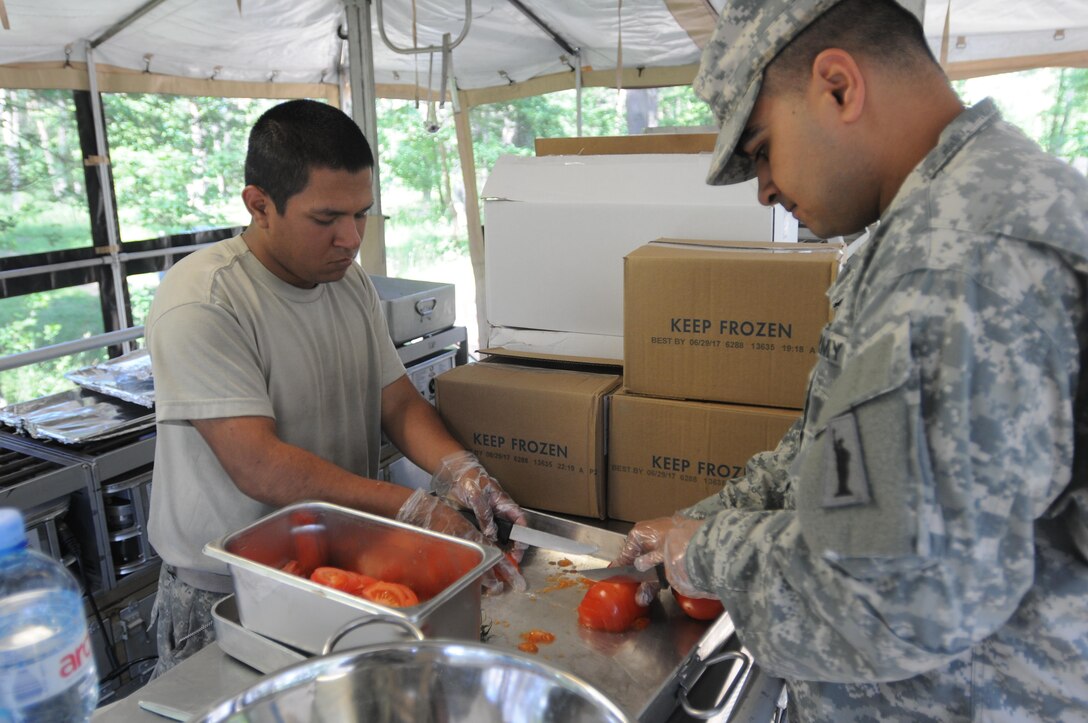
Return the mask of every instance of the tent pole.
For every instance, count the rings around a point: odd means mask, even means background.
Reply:
[[[134,23],[149,12],[161,4],[166,0],[149,0],[127,16],[109,28],[96,38],[89,42],[92,49],[96,48],[107,41],[120,32]]]
[[[124,298],[124,280],[121,270],[121,264],[118,254],[120,247],[118,226],[113,195],[113,188],[110,176],[110,166],[106,145],[101,98],[98,87],[96,65],[94,59],[94,49],[89,41],[86,46],[86,59],[88,75],[90,102],[92,110],[97,156],[94,160],[100,181],[105,222],[109,247],[109,261],[113,279],[115,308],[119,329],[129,328],[129,321]],[[131,342],[127,340],[122,343],[123,354],[132,351]]]
[[[470,257],[474,276],[479,348],[486,348],[488,336],[486,314],[486,302],[484,282],[484,241],[477,185],[475,159],[470,120],[470,106],[462,102],[454,105],[454,116],[456,136],[465,193],[465,211]]]
[[[372,26],[369,0],[344,0],[348,31],[348,67],[352,117],[362,130],[370,145],[374,155],[373,178],[373,202],[367,227],[376,237],[374,244],[369,238],[360,253],[362,264],[368,272],[380,275],[386,275],[386,253],[384,231],[384,220],[381,203],[378,134],[377,128]]]

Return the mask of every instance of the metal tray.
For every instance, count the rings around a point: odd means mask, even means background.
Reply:
[[[495,549],[355,510],[321,502],[303,502],[283,508],[218,541],[206,544],[204,553],[229,565],[241,621],[248,629],[310,653],[319,653],[327,638],[342,625],[368,615],[383,614],[401,618],[419,627],[428,638],[479,639],[481,621],[479,577],[497,561],[501,553]],[[297,560],[307,569],[327,565],[355,570],[379,579],[405,583],[419,593],[422,601],[413,607],[389,608],[318,584],[280,569],[288,560]],[[348,646],[403,639],[402,628],[380,623],[352,633],[344,642]]]
[[[618,555],[625,536],[598,527],[528,510],[531,527],[599,546],[595,555],[568,555],[541,548],[528,548],[521,567],[529,586],[524,595],[508,594],[483,599],[484,627],[490,626],[487,643],[516,651],[524,633],[542,629],[556,636],[554,644],[538,644],[537,657],[592,684],[620,706],[628,715],[643,721],[663,720],[676,706],[682,688],[697,681],[711,656],[734,638],[734,626],[726,613],[714,622],[695,621],[682,612],[671,594],[663,591],[650,607],[650,625],[641,630],[619,633],[597,632],[578,626],[577,608],[587,589],[577,570],[602,567]],[[730,681],[742,685],[744,680],[734,680],[744,672],[739,664]]]
[[[34,438],[52,440],[67,444],[77,444],[110,438],[154,426],[156,414],[153,410],[101,394],[75,388],[70,390],[0,408],[0,421]]]
[[[81,387],[149,408],[153,408],[155,398],[153,376],[149,351],[145,348],[114,358],[102,363],[67,372],[63,375]]]
[[[370,275],[371,279],[381,300],[391,338],[395,344],[402,344],[411,340],[452,326],[456,320],[455,289],[454,284]]]
[[[217,641],[222,650],[232,657],[262,673],[268,673],[308,659],[307,655],[277,641],[250,631],[241,625],[234,595],[230,595],[215,603],[212,608],[212,615]]]

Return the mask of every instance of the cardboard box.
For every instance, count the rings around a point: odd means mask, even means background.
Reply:
[[[606,396],[620,384],[620,375],[485,362],[460,366],[436,378],[438,410],[454,437],[475,454],[517,502],[525,507],[575,515],[603,518],[605,514],[605,492]]]
[[[656,396],[800,409],[803,405],[808,376],[816,360],[821,331],[832,316],[826,293],[836,275],[842,250],[839,244],[747,244],[731,242],[698,242],[662,239],[630,253],[625,260],[624,384],[632,392]]]
[[[479,354],[491,357],[484,361],[492,362],[496,361],[537,367],[566,369],[571,370],[622,375],[622,360],[608,357],[594,357],[556,353],[544,353],[534,350],[530,351],[506,347],[489,348],[479,349]]]
[[[533,356],[546,358],[552,356],[571,358],[603,359],[614,365],[622,366],[623,350],[623,335],[580,334],[573,332],[563,332],[490,326],[488,337],[489,347],[523,352]]]
[[[638,396],[625,392],[612,395],[610,403],[608,492],[608,518],[635,521],[669,515],[714,494],[744,474],[747,461],[753,454],[774,448],[799,415],[797,411]]]
[[[495,165],[483,190],[486,222],[485,267],[486,317],[491,326],[619,337],[623,334],[623,256],[642,245],[662,236],[686,238],[795,241],[797,221],[780,207],[768,208],[759,205],[754,182],[729,186],[708,186],[705,182],[710,154],[525,157],[503,156]],[[488,346],[500,345],[489,338]]]
[[[536,156],[561,155],[618,155],[641,154],[676,154],[709,153],[713,151],[717,138],[717,133],[654,133],[648,134],[624,136],[550,138],[538,138],[535,142]]]

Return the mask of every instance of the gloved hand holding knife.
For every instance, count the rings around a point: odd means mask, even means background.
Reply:
[[[714,594],[702,591],[693,586],[686,571],[686,550],[691,538],[706,521],[691,518],[679,514],[671,516],[638,522],[627,535],[618,557],[612,562],[612,566],[623,566],[632,565],[639,570],[646,571],[657,565],[662,565],[665,576],[675,591],[687,597],[704,598],[715,598]],[[657,594],[661,584],[651,581],[641,583],[635,598],[640,605],[649,605]]]
[[[407,499],[396,514],[397,520],[445,534],[454,536],[487,546],[495,544],[489,540],[467,519],[446,500],[422,489],[416,489]],[[526,584],[515,563],[503,554],[492,569],[486,572],[481,581],[486,594],[491,595],[500,594],[503,590],[503,580],[507,581],[515,591],[525,591]]]
[[[438,495],[445,498],[458,508],[470,510],[475,516],[481,531],[489,541],[498,542],[495,516],[516,524],[526,524],[526,517],[524,512],[503,489],[497,480],[488,474],[475,455],[466,450],[448,455],[442,459],[431,481],[431,489]],[[516,542],[513,552],[515,559],[520,562],[525,546]]]
[[[526,515],[522,509],[486,470],[475,455],[467,451],[459,451],[443,457],[431,479],[431,490],[456,508],[469,511],[473,514],[484,538],[492,544],[499,542],[496,518],[505,520],[513,524],[526,524]],[[524,555],[525,545],[516,541],[509,550],[514,562],[504,557],[496,567],[500,577],[506,580],[514,590],[520,592],[526,590],[526,582],[516,567]]]

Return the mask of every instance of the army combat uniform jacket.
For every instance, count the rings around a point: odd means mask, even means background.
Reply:
[[[685,512],[707,520],[688,546],[687,569],[695,586],[718,592],[758,664],[789,682],[791,721],[1088,721],[1088,464],[1088,382],[1081,366],[1088,350],[1088,182],[1068,166],[1040,151],[985,101],[961,113],[901,187],[870,241],[852,257],[829,293],[836,317],[824,330],[803,416],[775,450],[752,458],[745,479]]]

